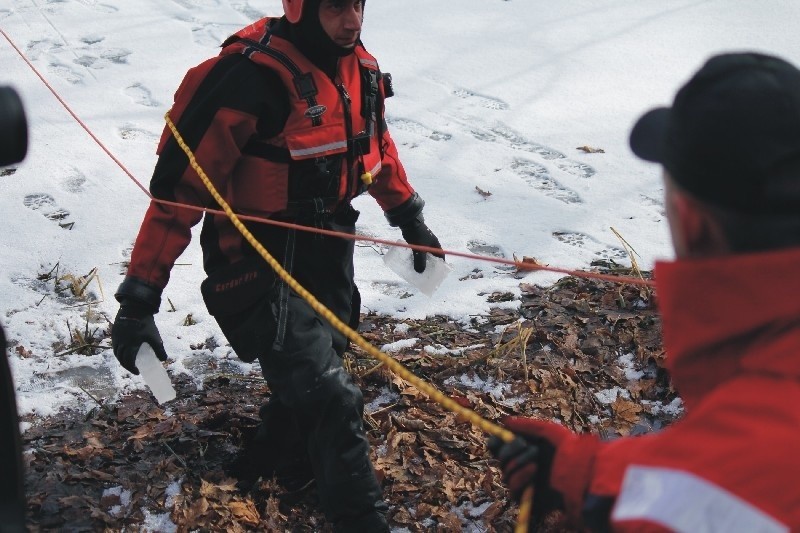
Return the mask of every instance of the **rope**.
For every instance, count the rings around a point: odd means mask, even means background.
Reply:
[[[404,380],[410,383],[444,408],[462,417],[487,434],[497,436],[505,442],[511,442],[515,437],[514,433],[482,417],[476,412],[462,406],[432,385],[418,377],[393,358],[377,349],[359,334],[342,321],[293,278],[252,234],[216,189],[202,168],[197,162],[195,156],[180,134],[167,112],[164,118],[177,143],[187,156],[190,164],[215,200],[222,208],[236,228],[288,286],[304,299],[314,310],[331,323],[333,327]],[[520,518],[515,531],[522,533],[526,533],[531,497],[523,498],[523,503],[520,507]],[[532,496],[532,488],[525,492]]]
[[[238,215],[238,219],[342,238],[357,241],[361,241],[388,246],[397,246],[425,252],[443,253],[448,256],[511,266],[523,271],[547,271],[580,278],[650,287],[655,286],[652,281],[626,276],[617,276],[517,261],[451,250],[442,250],[361,235],[354,235],[278,221],[256,216]],[[88,127],[59,95],[5,32],[0,27],[0,33],[70,115],[92,139],[118,166],[152,202],[168,206],[219,215],[227,215],[224,211],[155,198],[149,191],[103,143]]]
[[[438,404],[462,417],[486,433],[498,437],[506,443],[516,438],[512,432],[482,417],[477,413],[462,406],[408,370],[395,360],[373,346],[321,304],[316,298],[291,277],[247,229],[241,221],[245,220],[358,241],[365,241],[390,246],[398,246],[426,252],[444,253],[451,256],[512,266],[520,270],[547,271],[583,278],[627,284],[653,286],[653,282],[636,278],[595,273],[516,261],[450,250],[443,250],[417,245],[413,245],[360,235],[354,235],[251,216],[237,215],[218,193],[175,127],[167,112],[165,119],[179,145],[189,159],[190,164],[223,210],[213,209],[155,198],[148,190],[84,123],[48,82],[2,28],[0,33],[68,113],[90,137],[151,201],[163,205],[208,213],[228,216],[234,225],[284,281],[308,302],[310,306],[353,342],[382,363],[395,373],[427,395]],[[515,533],[526,533],[533,500],[533,487],[525,491],[521,500]]]

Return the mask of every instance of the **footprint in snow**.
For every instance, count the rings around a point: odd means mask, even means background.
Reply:
[[[491,142],[505,144],[513,149],[537,154],[547,160],[560,159],[565,158],[564,154],[553,149],[527,139],[501,124],[487,129],[479,128],[475,126],[470,127],[469,131],[472,136],[477,139],[484,142]]]
[[[98,55],[90,54],[84,54],[78,57],[74,61],[75,63],[85,67],[99,70],[115,64],[128,64],[127,58],[132,52],[121,48],[109,48],[111,49],[99,50]]]
[[[409,285],[403,282],[403,284],[391,282],[372,282],[371,287],[382,294],[399,299],[406,299],[414,295],[408,289]]]
[[[584,163],[570,160],[556,161],[556,166],[563,171],[581,178],[589,178],[596,174],[596,172],[594,168]]]
[[[558,151],[538,143],[529,140],[502,124],[491,128],[490,132],[504,141],[513,149],[536,153],[547,160],[560,159],[566,158],[564,154]]]
[[[101,42],[106,38],[99,35],[86,35],[79,40],[87,46],[92,46]]]
[[[402,118],[387,118],[387,122],[392,129],[404,131],[426,137],[435,141],[447,141],[453,138],[451,134],[431,129],[413,120]]]
[[[77,169],[73,168],[69,174],[61,180],[62,187],[67,191],[71,193],[80,193],[84,191],[87,180],[84,174],[83,174]]]
[[[482,256],[496,257],[497,258],[506,259],[507,255],[498,245],[490,244],[480,240],[471,240],[467,242],[467,248],[471,253]],[[501,264],[493,264],[493,267],[498,270],[514,270],[515,267],[511,265]]]
[[[84,76],[76,70],[68,65],[53,60],[48,66],[48,70],[52,72],[66,81],[74,85],[80,84],[84,81]]]
[[[472,126],[470,132],[474,138],[484,142],[492,142],[504,144],[513,149],[536,154],[549,161],[553,160],[558,168],[565,172],[578,177],[587,178],[596,174],[595,169],[587,164],[569,159],[561,152],[526,138],[501,123],[488,129],[482,129]]]
[[[58,52],[63,49],[63,44],[50,39],[29,41],[26,47],[26,54],[30,60],[38,60],[43,54],[54,53]]]
[[[213,48],[218,46],[232,33],[228,27],[223,27],[214,23],[202,23],[195,21],[195,25],[191,29],[194,42],[199,45]]]
[[[124,90],[124,94],[130,98],[137,104],[148,107],[157,107],[161,104],[153,98],[151,91],[140,83],[136,83],[129,86]]]
[[[552,234],[555,239],[561,242],[574,247],[586,250],[592,253],[598,258],[617,261],[621,260],[628,259],[628,255],[623,249],[613,246],[608,246],[604,245],[590,236],[579,232],[572,232],[567,231],[563,232],[553,232]]]
[[[452,94],[457,97],[467,100],[480,106],[488,109],[497,110],[507,110],[511,107],[507,103],[499,99],[493,97],[482,95],[466,89],[459,88],[452,91]]]
[[[126,140],[144,140],[151,144],[157,143],[159,136],[151,132],[131,125],[125,125],[118,130],[120,137]]]
[[[540,164],[535,162],[521,159],[517,159],[512,163],[511,168],[530,185],[547,196],[561,201],[565,203],[578,204],[583,203],[578,194],[562,185],[552,178],[547,168]]]
[[[74,222],[69,222],[66,220],[70,215],[69,211],[59,207],[56,203],[54,198],[51,195],[44,193],[26,195],[23,201],[25,206],[35,211],[39,212],[48,219],[58,223],[60,227],[71,230],[74,226]]]

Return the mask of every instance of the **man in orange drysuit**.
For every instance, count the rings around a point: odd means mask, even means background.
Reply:
[[[390,225],[399,227],[407,243],[442,249],[423,219],[423,201],[410,185],[384,121],[384,100],[391,95],[391,81],[360,42],[364,0],[284,0],[285,17],[259,20],[226,40],[221,54],[190,70],[177,91],[171,117],[205,172],[235,212],[352,234],[358,214],[349,201],[366,190],[379,202]],[[287,479],[307,467],[314,478],[323,511],[337,532],[388,532],[382,492],[369,459],[369,447],[362,420],[363,396],[341,364],[347,340],[274,274],[226,217],[151,203],[133,249],[128,274],[115,295],[121,305],[111,333],[115,354],[125,368],[137,374],[136,355],[143,341],[151,344],[162,361],[167,358],[154,320],[172,265],[191,240],[190,228],[204,218],[201,241],[207,278],[202,287],[205,303],[238,356],[247,362],[258,359],[272,394],[262,411],[262,424],[252,448],[262,458],[263,473]],[[250,231],[295,278],[342,321],[357,327],[360,301],[353,279],[353,241],[269,225],[248,223]],[[168,129],[159,144],[159,157],[150,186],[155,198],[214,208],[215,203]],[[419,273],[425,269],[427,253],[414,251],[414,267]]]
[[[564,510],[574,526],[596,531],[800,531],[800,461],[796,452],[800,447],[800,227],[800,70],[780,59],[750,52],[712,57],[677,94],[672,107],[652,110],[640,119],[631,132],[631,147],[637,156],[664,166],[665,204],[677,261],[658,263],[655,271],[668,369],[687,410],[684,418],[661,432],[602,443],[593,435],[577,435],[554,422],[518,417],[506,419],[506,427],[522,437],[506,445],[494,438],[489,446],[499,458],[511,495],[517,499],[530,485],[535,489],[534,514],[536,519],[555,509]]]

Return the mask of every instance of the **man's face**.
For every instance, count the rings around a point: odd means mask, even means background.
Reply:
[[[350,48],[354,46],[359,38],[363,19],[363,5],[362,0],[322,0],[319,9],[319,19],[322,27],[328,36],[339,46],[345,48]]]

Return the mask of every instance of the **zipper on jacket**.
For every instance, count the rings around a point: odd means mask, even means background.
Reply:
[[[336,86],[344,105],[346,134],[347,140],[347,181],[344,201],[349,201],[351,196],[354,179],[353,171],[354,163],[354,156],[352,146],[352,141],[353,133],[351,111],[351,98],[343,83],[338,83]]]

